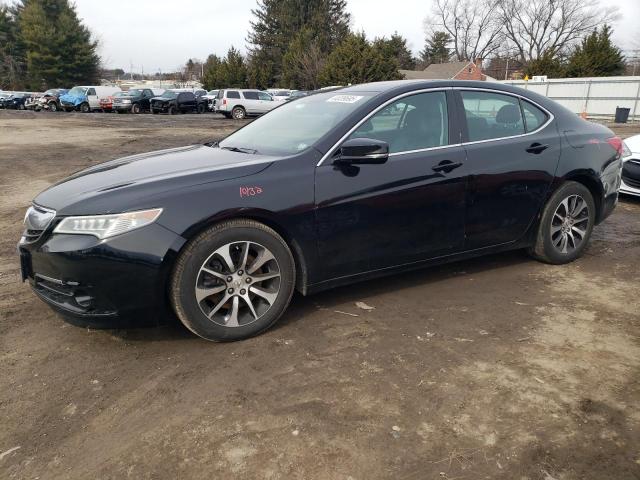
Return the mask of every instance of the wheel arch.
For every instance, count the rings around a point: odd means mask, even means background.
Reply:
[[[564,181],[573,181],[581,184],[589,190],[593,198],[596,205],[596,223],[598,223],[602,213],[604,194],[604,189],[601,182],[594,177],[594,176],[584,172],[573,172],[564,177]]]
[[[177,253],[170,261],[171,263],[170,270],[173,270],[173,265],[183,250],[190,241],[205,230],[215,225],[226,221],[235,220],[252,220],[263,224],[272,229],[281,236],[290,249],[293,256],[296,272],[296,283],[295,288],[303,295],[307,295],[308,261],[299,243],[291,232],[278,218],[274,213],[269,211],[256,209],[254,210],[239,212],[226,212],[205,221],[199,223],[190,228],[181,235],[186,240]]]

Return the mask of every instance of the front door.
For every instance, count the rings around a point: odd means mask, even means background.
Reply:
[[[371,138],[385,141],[389,144],[390,156],[385,164],[342,167],[334,165],[330,157],[316,169],[316,208],[318,250],[325,280],[410,263],[459,251],[464,242],[465,154],[463,146],[451,145],[455,126],[450,120],[451,94],[443,90],[426,92],[403,97],[382,109],[357,128],[348,138]]]
[[[91,109],[97,109],[101,108],[99,102],[99,98],[96,92],[96,89],[92,87],[87,90],[87,101]]]
[[[464,89],[459,91],[463,110],[460,115],[466,119],[466,136],[467,164],[469,176],[467,197],[465,250],[470,250],[512,242],[522,237],[540,209],[553,179],[559,160],[561,147],[556,125],[545,111],[524,99],[503,93]]]

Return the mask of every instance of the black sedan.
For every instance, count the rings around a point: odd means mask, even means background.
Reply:
[[[25,104],[28,98],[33,94],[21,92],[19,93],[15,93],[11,95],[0,100],[0,108],[21,110],[25,110],[26,106]]]
[[[237,340],[265,331],[284,313],[295,289],[305,295],[332,287],[430,265],[513,249],[527,249],[533,257],[550,264],[564,264],[581,256],[593,229],[616,207],[620,183],[622,142],[609,129],[583,120],[547,98],[518,88],[482,82],[428,81],[399,81],[357,85],[288,102],[216,143],[176,148],[118,159],[80,171],[39,194],[25,216],[26,228],[19,245],[23,276],[41,299],[69,318],[111,326],[135,314],[173,311],[191,331],[209,340]]]

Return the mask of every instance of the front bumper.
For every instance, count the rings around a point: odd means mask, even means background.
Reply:
[[[128,112],[131,111],[132,107],[132,104],[114,104],[113,107],[114,110],[120,111],[124,111]]]
[[[166,286],[171,264],[185,239],[156,223],[103,241],[89,235],[51,234],[56,222],[54,221],[36,241],[30,241],[23,237],[18,245],[23,279],[28,280],[36,295],[65,317],[87,325],[104,327],[130,324],[133,319],[142,323],[163,323],[167,313]]]

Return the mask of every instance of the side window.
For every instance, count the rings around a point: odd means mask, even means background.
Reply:
[[[92,95],[96,95],[96,93],[95,88],[89,88],[87,91],[86,95],[88,96]]]
[[[258,92],[250,91],[245,91],[244,93],[243,91],[244,98],[250,100],[258,100]]]
[[[423,93],[405,97],[385,107],[374,115],[361,125],[351,134],[350,138],[370,138],[387,142],[392,153],[442,146],[448,144],[448,119],[446,97],[446,93],[440,91]]]
[[[262,92],[258,92],[258,96],[260,100],[269,101],[273,101],[273,98],[268,93]]]
[[[227,91],[227,98],[229,98],[240,99],[240,95],[238,91],[234,91],[231,90]]]
[[[182,95],[184,95],[184,100],[187,101],[192,101],[196,98],[194,94],[190,92],[186,92]]]
[[[537,107],[527,101],[521,100],[522,110],[523,110],[526,130],[527,132],[531,132],[536,130],[539,128],[547,121],[548,117],[546,113]]]
[[[507,137],[525,133],[523,121],[518,98],[508,95],[479,91],[466,91],[461,91],[465,112],[469,137],[469,141],[475,141]]]

